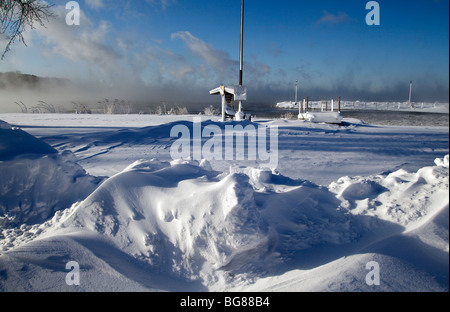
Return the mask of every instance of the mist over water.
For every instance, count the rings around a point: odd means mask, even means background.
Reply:
[[[76,84],[67,79],[45,78],[15,72],[13,73],[0,73],[0,113],[7,113],[73,113],[80,112],[81,107],[91,114],[101,113],[164,114],[178,112],[193,114],[205,113],[205,108],[211,107],[218,115],[221,111],[220,96],[210,96],[208,87],[192,89],[180,86],[168,86],[161,88],[137,86],[126,83],[120,88],[110,88],[93,84]],[[418,103],[417,110],[410,110],[408,103],[394,102],[369,102],[347,101],[342,104],[342,111],[343,117],[357,119],[371,125],[422,126],[449,127],[449,103]],[[257,98],[263,95],[256,92],[250,101],[243,103],[244,111],[260,118],[284,118],[288,112],[294,120],[298,113],[298,109],[281,109],[276,107],[277,91],[266,90],[267,97]],[[120,107],[112,112],[105,107],[105,103],[111,104],[116,102]],[[37,110],[40,102],[46,105]],[[46,107],[51,107],[53,111],[47,111]],[[319,102],[315,101],[316,108]]]

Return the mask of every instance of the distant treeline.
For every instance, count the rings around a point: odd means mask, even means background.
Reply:
[[[56,78],[46,78],[28,74],[23,74],[20,72],[11,72],[1,73],[0,71],[0,89],[36,89],[43,88],[51,86],[64,86],[70,83],[70,81],[66,79]]]

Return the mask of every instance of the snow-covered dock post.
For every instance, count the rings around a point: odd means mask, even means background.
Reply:
[[[413,83],[414,82],[410,81],[410,85],[409,100],[409,104],[411,109],[413,108],[412,101],[412,89]]]
[[[331,112],[334,112],[334,99],[331,99]]]
[[[304,98],[299,104],[299,112],[298,119],[301,120],[305,120],[306,118],[306,117],[304,113],[304,107],[306,107],[306,101]]]

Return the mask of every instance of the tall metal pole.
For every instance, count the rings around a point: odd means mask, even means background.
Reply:
[[[244,0],[241,0],[241,21],[240,34],[241,32],[240,39],[240,54],[239,73],[239,86],[243,86],[243,54],[244,34]],[[238,111],[242,113],[242,103],[243,102],[239,101],[239,106]]]
[[[241,30],[240,43],[240,59],[239,78],[239,86],[242,86],[243,84],[243,53],[244,33],[244,0],[241,0],[241,25],[240,32]]]

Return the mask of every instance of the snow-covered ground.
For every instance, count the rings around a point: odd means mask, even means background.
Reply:
[[[449,206],[448,179],[449,129],[440,127],[371,126],[354,119],[345,119],[342,125],[317,124],[293,120],[257,119],[245,126],[277,127],[278,149],[277,168],[265,169],[261,160],[215,160],[205,161],[173,159],[170,152],[176,138],[170,136],[171,130],[178,125],[193,129],[194,116],[106,115],[68,115],[0,114],[0,185],[0,290],[5,291],[438,291],[449,291]],[[202,116],[202,127],[225,128],[216,118]]]

